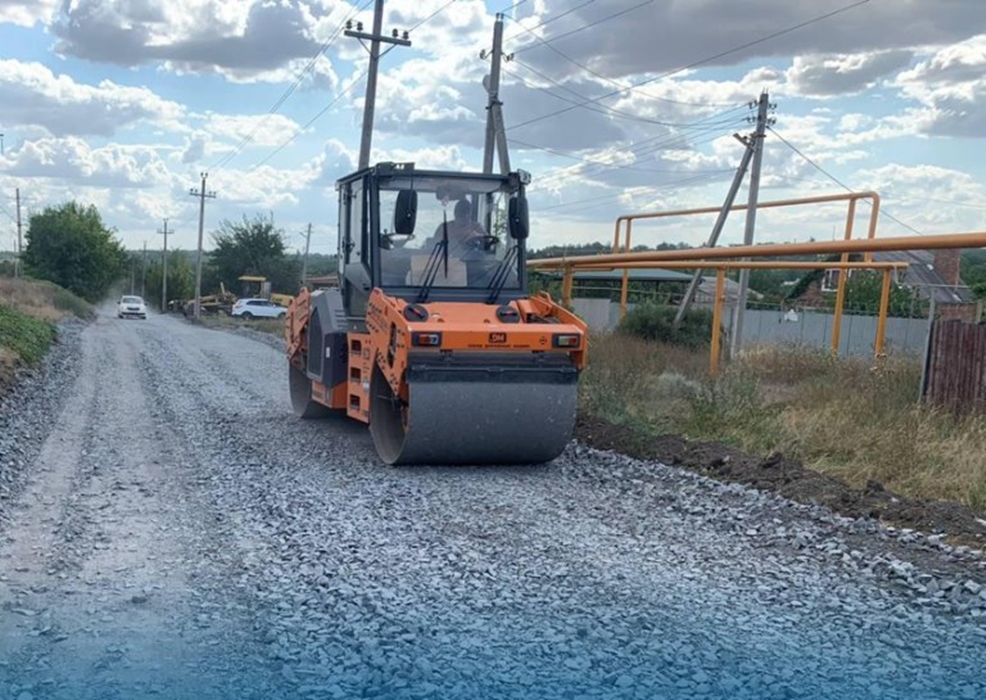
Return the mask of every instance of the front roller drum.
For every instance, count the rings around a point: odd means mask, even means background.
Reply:
[[[391,465],[423,464],[438,465],[535,464],[551,461],[564,450],[574,430],[577,402],[577,384],[573,382],[561,383],[533,383],[491,381],[409,382],[409,400],[407,406],[395,396],[380,369],[375,367],[370,388],[370,431],[377,451],[382,460]]]

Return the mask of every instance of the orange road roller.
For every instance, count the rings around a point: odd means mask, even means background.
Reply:
[[[418,170],[412,163],[379,163],[339,180],[339,285],[310,292],[304,289],[291,303],[285,322],[291,403],[301,418],[344,416],[367,424],[379,457],[389,465],[539,464],[557,458],[571,437],[575,422],[579,376],[586,363],[586,324],[545,293],[529,294],[525,246],[530,227],[525,189],[531,177],[522,170],[505,175]]]

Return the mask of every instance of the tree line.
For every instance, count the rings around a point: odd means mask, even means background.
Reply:
[[[22,258],[23,272],[29,276],[54,282],[91,302],[99,302],[116,289],[144,290],[149,304],[160,306],[162,279],[166,268],[168,299],[186,301],[194,296],[196,251],[169,250],[166,267],[160,252],[147,253],[148,262],[145,268],[143,252],[125,250],[116,230],[105,226],[97,207],[71,201],[61,205],[47,207],[29,218]],[[234,294],[256,293],[256,288],[244,290],[238,278],[245,275],[266,277],[275,292],[294,294],[301,288],[302,258],[288,253],[284,230],[275,227],[272,218],[259,214],[237,222],[225,220],[210,235],[215,248],[203,254],[202,295],[217,293],[221,285]],[[309,255],[307,275],[316,276],[335,272],[335,256]],[[13,261],[0,261],[0,274],[13,275]]]

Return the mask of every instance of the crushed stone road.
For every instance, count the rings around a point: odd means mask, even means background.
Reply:
[[[387,468],[378,463],[366,430],[353,422],[299,422],[289,410],[285,360],[277,341],[200,328],[169,316],[123,322],[106,313],[90,326],[67,325],[42,374],[26,377],[0,407],[0,697],[21,700],[111,698],[759,698],[950,698],[986,698],[986,567],[980,554],[935,547],[916,533],[891,536],[872,522],[855,521],[675,469],[573,444],[551,465],[517,468]],[[915,548],[914,560],[900,557],[902,546]]]

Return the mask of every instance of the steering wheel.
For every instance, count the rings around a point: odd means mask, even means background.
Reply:
[[[500,243],[498,236],[487,234],[482,234],[480,235],[476,235],[466,239],[465,244],[468,247],[478,250],[488,251]]]

